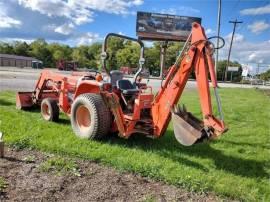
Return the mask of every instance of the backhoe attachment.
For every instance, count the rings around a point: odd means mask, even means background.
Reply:
[[[217,90],[217,82],[212,57],[214,50],[214,46],[206,37],[203,27],[197,23],[193,23],[192,30],[190,35],[174,65],[170,67],[170,69],[164,81],[162,86],[153,103],[152,112],[153,121],[155,130],[154,131],[155,136],[160,136],[164,134],[171,119],[172,119],[175,137],[182,145],[189,146],[207,139],[215,139],[227,131],[223,118],[220,99]],[[177,105],[192,71],[194,71],[197,83],[198,91],[203,118],[201,121],[186,110],[185,106],[181,107]],[[209,86],[209,74],[217,103],[220,119],[215,117],[212,110],[211,96]]]

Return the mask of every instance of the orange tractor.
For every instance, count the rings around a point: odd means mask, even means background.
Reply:
[[[214,51],[214,45],[207,39],[203,27],[197,23],[193,23],[191,33],[175,63],[170,68],[157,94],[154,96],[151,86],[144,84],[135,82],[143,69],[144,60],[144,46],[141,40],[128,37],[116,34],[108,34],[105,39],[102,50],[102,66],[107,75],[103,75],[99,72],[90,73],[82,72],[73,73],[70,75],[59,74],[46,70],[42,72],[33,92],[18,92],[16,102],[17,108],[22,109],[36,105],[40,106],[43,118],[48,121],[57,121],[59,116],[59,110],[70,116],[71,124],[75,134],[80,138],[99,139],[111,133],[118,133],[120,137],[128,138],[132,135],[143,134],[148,137],[155,138],[161,137],[165,132],[171,119],[172,119],[175,136],[180,143],[188,146],[206,139],[215,139],[228,130],[224,124],[219,97],[217,93],[217,83],[213,63],[212,55]],[[129,80],[123,78],[123,73],[115,70],[111,72],[106,66],[107,52],[107,40],[113,36],[131,40],[139,43],[141,47],[138,72],[134,75],[134,84]],[[203,117],[203,120],[199,120],[190,113],[186,111],[185,107],[176,107],[192,70],[196,71],[195,72]],[[220,116],[220,120],[213,115],[209,85],[208,74],[210,77],[216,98]]]

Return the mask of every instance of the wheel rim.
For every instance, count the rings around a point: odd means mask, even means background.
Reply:
[[[51,113],[50,109],[48,105],[44,103],[41,108],[42,112],[43,115],[45,119],[48,119],[50,117]]]
[[[88,128],[91,126],[91,117],[90,112],[86,106],[82,105],[81,106],[80,105],[76,111],[76,118],[77,124],[79,127],[81,131],[85,131],[89,129]]]

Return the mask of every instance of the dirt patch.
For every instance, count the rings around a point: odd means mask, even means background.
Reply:
[[[200,194],[189,192],[161,182],[156,182],[143,177],[128,173],[122,173],[111,168],[92,162],[75,159],[77,169],[75,174],[72,172],[59,173],[52,171],[44,172],[39,168],[50,159],[54,156],[35,151],[25,150],[18,151],[11,148],[6,148],[5,158],[0,160],[0,175],[5,181],[7,185],[5,189],[0,194],[0,201],[188,201],[221,201],[218,197],[213,194]]]

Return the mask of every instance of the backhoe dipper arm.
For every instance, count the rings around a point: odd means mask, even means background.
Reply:
[[[199,23],[193,23],[191,35],[191,44],[189,48],[186,52],[182,53],[182,57],[171,67],[169,72],[165,79],[164,84],[158,93],[153,103],[152,109],[152,113],[154,128],[154,134],[156,137],[163,135],[171,119],[171,113],[177,104],[186,84],[191,71],[194,69],[196,77],[200,100],[203,117],[203,121],[198,121],[194,116],[187,112],[183,113],[179,113],[179,115],[183,121],[189,124],[188,127],[191,128],[190,126],[201,132],[204,130],[209,138],[216,137],[226,131],[226,129],[223,121],[214,117],[212,110],[211,97],[209,87],[208,74],[210,71],[210,77],[214,88],[217,88],[217,83],[213,64],[212,53],[212,48],[209,44],[205,35],[204,30]],[[196,124],[191,124],[196,122]]]

